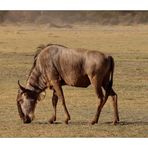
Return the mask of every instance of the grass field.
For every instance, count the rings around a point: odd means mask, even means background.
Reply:
[[[71,29],[61,28],[62,29],[55,28],[51,28],[47,26],[33,26],[29,25],[19,26],[0,26],[0,137],[148,137],[148,25],[132,26],[75,26]],[[57,124],[48,124],[48,120],[51,116],[53,112],[51,102],[52,91],[47,90],[47,94],[45,99],[38,103],[36,110],[36,119],[30,124],[23,124],[19,118],[16,105],[16,97],[18,88],[17,83],[18,78],[25,86],[26,79],[33,62],[33,56],[37,46],[43,43],[43,44],[52,43],[56,43],[75,48],[79,47],[83,48],[99,50],[103,52],[111,54],[115,60],[114,87],[119,97],[119,103],[120,123],[116,126],[112,125],[113,115],[113,111],[111,99],[109,98],[101,113],[100,119],[98,124],[92,126],[89,123],[93,118],[95,114],[97,106],[97,98],[92,87],[91,86],[85,89],[83,88],[64,87],[66,102],[72,118],[68,126],[64,124],[65,115],[60,101],[58,105]]]

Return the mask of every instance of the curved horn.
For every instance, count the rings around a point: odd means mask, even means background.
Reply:
[[[26,90],[20,83],[18,79],[18,84],[20,88],[24,93]]]

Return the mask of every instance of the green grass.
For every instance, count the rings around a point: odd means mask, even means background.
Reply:
[[[46,26],[31,26],[0,26],[0,103],[0,137],[148,137],[148,48],[148,44],[147,40],[148,36],[148,26],[105,26],[107,27],[99,26],[75,26],[71,29],[59,29],[49,28]],[[97,98],[92,87],[91,86],[85,89],[82,88],[64,87],[64,91],[67,105],[72,118],[69,125],[65,125],[64,122],[65,117],[61,102],[58,103],[57,124],[52,125],[48,124],[48,120],[51,116],[53,111],[51,101],[52,92],[47,89],[47,94],[45,99],[38,103],[35,114],[36,116],[35,120],[30,124],[23,124],[19,118],[16,105],[16,97],[18,88],[17,83],[18,78],[25,86],[25,82],[33,61],[33,56],[37,46],[43,43],[55,43],[62,44],[66,46],[76,48],[78,47],[99,50],[106,53],[110,53],[115,59],[115,64],[114,87],[119,97],[119,103],[120,123],[116,126],[112,125],[113,115],[112,103],[110,97],[108,100],[102,111],[100,118],[99,123],[93,126],[88,123],[94,118],[97,106]]]

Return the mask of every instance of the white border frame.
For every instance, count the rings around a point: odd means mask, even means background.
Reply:
[[[0,10],[148,10],[148,1],[146,0],[0,0]]]

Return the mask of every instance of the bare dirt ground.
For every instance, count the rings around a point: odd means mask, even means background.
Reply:
[[[130,26],[74,26],[71,28],[53,28],[50,26],[33,26],[29,25],[19,26],[12,26],[9,25],[5,26],[0,26],[0,137],[148,137],[148,39],[148,25]],[[96,50],[111,54],[115,60],[115,64],[114,87],[119,97],[119,103],[120,123],[116,126],[112,125],[113,115],[112,103],[110,97],[104,107],[98,124],[93,126],[88,123],[93,119],[95,114],[97,105],[97,98],[92,87],[91,86],[85,89],[70,87],[64,87],[65,96],[68,108],[71,114],[71,120],[68,126],[64,124],[64,113],[60,101],[58,105],[58,113],[57,124],[52,125],[48,123],[48,120],[52,114],[51,98],[52,92],[47,89],[47,94],[45,99],[38,103],[36,110],[36,119],[30,124],[23,124],[19,118],[16,105],[16,98],[18,86],[17,85],[18,78],[23,84],[25,84],[27,76],[32,65],[33,61],[33,56],[36,50],[36,47],[40,44],[46,44],[48,43],[56,43],[75,48],[84,48]]]

